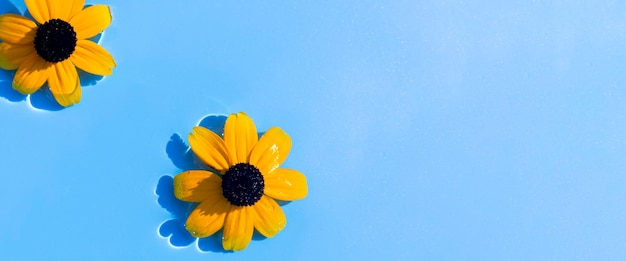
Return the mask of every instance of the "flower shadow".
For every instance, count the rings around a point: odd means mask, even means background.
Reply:
[[[34,93],[30,95],[30,98],[29,98],[31,106],[37,109],[52,111],[57,111],[62,110],[66,108],[57,103],[54,97],[47,86],[47,83],[44,86]],[[95,85],[99,80],[103,79],[103,76],[90,74],[83,71],[77,68],[78,73],[81,86],[81,88],[88,86]],[[13,90],[13,92],[19,93]]]
[[[216,233],[210,237],[197,239],[190,234],[185,228],[184,224],[188,215],[198,204],[178,200],[174,195],[173,180],[171,176],[165,175],[160,178],[156,190],[159,205],[169,211],[173,218],[162,223],[159,228],[159,234],[163,237],[169,238],[169,243],[175,247],[185,247],[197,242],[197,248],[203,252],[230,252],[223,249],[221,243],[221,232]],[[205,169],[211,171],[215,171],[199,160],[184,141],[179,134],[174,133],[170,138],[166,146],[166,153],[174,165],[182,171],[197,169]],[[226,120],[226,116],[220,115],[208,115],[198,125],[211,130],[221,135],[223,132],[223,127]]]
[[[23,101],[25,100],[27,96],[23,95],[16,91],[12,88],[12,83],[13,73],[10,72],[5,70],[0,69],[0,96],[10,102],[18,102]]]
[[[32,107],[37,109],[51,111],[58,111],[66,108],[58,104],[46,84],[41,88],[28,96],[15,91],[12,87],[12,79],[15,71],[0,70],[0,96],[11,102],[20,102],[28,99]],[[103,78],[104,76],[94,75],[78,70],[81,84],[81,87],[95,85],[97,81]]]
[[[173,219],[168,220],[160,225],[159,230],[159,234],[164,237],[169,237],[169,241],[172,246],[179,247],[187,246],[194,242],[195,238],[184,229],[184,221],[187,216],[195,206],[194,204],[180,201],[173,195],[173,177],[165,175],[160,178],[156,190],[158,197],[157,201],[161,207],[165,208],[173,217]]]
[[[25,95],[18,92],[12,88],[13,77],[16,71],[17,70],[6,70],[0,69],[0,96],[10,102],[21,102],[28,100],[31,106],[37,109],[51,111],[58,111],[66,108],[57,103],[46,84],[41,88],[35,92],[29,95]],[[18,7],[9,0],[0,0],[0,14],[12,13],[22,15],[32,20],[34,20],[31,14],[26,9],[23,13],[19,9],[25,10],[25,6],[23,4]],[[95,85],[98,81],[102,80],[105,76],[96,75],[85,72],[77,68],[79,78],[81,87]],[[98,44],[103,34],[101,33],[89,39]]]
[[[166,175],[160,178],[156,189],[156,193],[159,197],[157,201],[162,207],[169,211],[173,218],[162,223],[159,228],[159,234],[163,237],[168,238],[171,245],[175,247],[186,247],[197,241],[197,247],[200,252],[232,252],[223,250],[221,239],[223,234],[221,230],[211,236],[197,240],[186,230],[184,225],[187,217],[190,213],[198,204],[181,201],[176,198],[173,193],[173,177]],[[174,133],[170,138],[166,146],[166,153],[174,165],[182,171],[197,169],[203,169],[216,172],[197,158],[193,152],[183,140],[179,134]],[[207,115],[197,124],[223,136],[224,126],[227,117],[223,115]],[[258,241],[264,240],[267,238],[255,231],[251,240]],[[277,201],[281,206],[289,202]],[[263,132],[258,135],[262,136]]]

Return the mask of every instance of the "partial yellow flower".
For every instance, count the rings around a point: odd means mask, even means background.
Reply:
[[[204,170],[191,170],[178,174],[174,179],[174,194],[180,200],[200,203],[191,213],[186,222],[186,229],[195,237],[208,237],[223,228],[223,248],[227,250],[244,250],[250,242],[255,228],[261,234],[269,238],[280,232],[286,224],[286,217],[275,199],[288,201],[302,199],[309,193],[305,176],[297,170],[283,168],[279,168],[289,153],[292,145],[290,137],[281,129],[277,127],[270,128],[259,140],[255,124],[245,113],[231,114],[224,125],[224,138],[204,127],[196,126],[188,138],[192,151],[206,164],[220,172],[218,174]]]
[[[0,44],[0,68],[11,70],[17,69],[12,85],[15,90],[25,95],[35,92],[47,82],[51,92],[59,104],[67,107],[79,102],[82,94],[80,83],[76,67],[88,73],[105,76],[112,74],[112,70],[116,65],[114,59],[105,49],[88,39],[95,36],[108,27],[111,22],[111,14],[107,5],[94,5],[83,9],[85,0],[25,0],[26,6],[35,21],[20,15],[12,14],[6,14],[0,15]]]

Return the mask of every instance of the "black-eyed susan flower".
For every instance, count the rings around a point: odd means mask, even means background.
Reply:
[[[111,14],[107,5],[93,5],[83,9],[85,0],[25,0],[27,9],[35,21],[20,15],[12,14],[6,14],[0,15],[0,44],[0,68],[8,70],[16,70],[12,85],[14,89],[23,94],[30,94],[38,90],[47,82],[50,90],[58,103],[63,106],[69,106],[79,102],[82,94],[78,74],[76,67],[88,73],[105,76],[112,74],[112,70],[116,65],[114,59],[106,50],[89,39],[97,35],[109,26],[111,22]]]
[[[200,203],[187,218],[186,229],[195,237],[208,237],[223,228],[222,246],[227,250],[244,250],[251,240],[254,229],[266,237],[272,237],[281,231],[286,224],[286,217],[275,199],[288,201],[302,199],[308,194],[308,188],[305,176],[295,169],[278,168],[286,158],[291,148],[291,138],[279,127],[272,127],[259,138],[254,122],[244,113],[229,115],[225,124],[223,138],[210,130],[197,126],[188,137],[191,148],[201,161],[219,172],[218,174],[204,170],[192,170],[178,174],[174,179],[174,194],[180,200]]]

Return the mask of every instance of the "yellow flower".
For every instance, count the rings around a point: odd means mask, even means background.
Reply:
[[[229,115],[224,127],[224,138],[203,127],[196,126],[188,138],[192,150],[204,163],[220,172],[220,175],[204,170],[192,170],[178,174],[174,179],[174,194],[178,199],[189,202],[201,202],[187,218],[186,228],[193,236],[201,238],[211,236],[223,227],[222,247],[227,250],[244,250],[251,240],[254,229],[266,237],[272,237],[282,230],[286,223],[286,218],[281,208],[275,200],[296,200],[304,198],[309,193],[305,176],[297,170],[278,167],[286,158],[291,148],[291,138],[279,127],[271,127],[259,140],[256,128],[252,120],[244,113]]]
[[[99,75],[110,75],[116,65],[114,59],[105,49],[88,39],[97,35],[109,26],[111,22],[111,14],[107,5],[94,5],[83,9],[85,0],[25,0],[27,8],[35,21],[16,14],[6,14],[0,15],[0,44],[0,67],[7,70],[17,70],[12,85],[14,89],[23,94],[30,94],[36,91],[47,82],[50,90],[58,103],[63,106],[69,106],[79,102],[82,94],[76,66],[87,73]]]

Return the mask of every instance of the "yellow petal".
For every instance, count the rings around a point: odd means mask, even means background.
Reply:
[[[86,0],[48,0],[48,5],[51,17],[52,18],[58,18],[64,21],[69,22],[71,18],[78,14],[83,8]]]
[[[85,4],[85,0],[47,0],[48,13],[50,15],[50,19],[54,19],[57,18],[67,22],[73,16],[81,10]]]
[[[211,172],[203,170],[193,170],[189,171],[186,171],[179,174],[174,178],[174,193],[177,198],[183,201],[192,202],[201,202],[213,194],[217,193],[221,195],[222,191],[221,187],[222,179],[217,175]]]
[[[272,172],[282,164],[289,154],[292,144],[291,139],[283,130],[278,127],[272,127],[262,136],[251,152],[249,162],[260,170],[263,175],[266,175]]]
[[[220,194],[213,194],[196,207],[188,217],[185,225],[187,230],[195,237],[201,238],[210,236],[223,227],[230,205]]]
[[[49,71],[49,76],[48,83],[50,90],[53,95],[62,106],[68,106],[78,102],[79,101],[74,101],[66,99],[72,97],[78,87],[80,89],[80,85],[77,72],[75,67],[69,60],[65,60],[65,61],[52,64]]]
[[[80,85],[80,81],[78,81],[77,80],[75,89],[72,93],[68,94],[56,94],[52,93],[56,101],[61,105],[65,107],[66,107],[79,103],[82,97],[82,89]]]
[[[112,19],[109,7],[105,5],[94,5],[86,8],[81,11],[73,17],[69,21],[76,33],[77,39],[86,39],[94,36],[105,30],[110,24]]]
[[[104,48],[89,40],[78,40],[75,50],[70,57],[70,59],[75,66],[88,73],[99,75],[108,75],[112,74],[112,68],[116,66],[112,56]]]
[[[285,200],[289,201],[302,199],[308,195],[308,187],[306,177],[300,172],[296,170],[282,168],[278,168],[270,174],[264,176],[264,184],[265,182],[264,194],[278,200]]]
[[[231,162],[232,165],[243,162],[248,162],[248,156],[251,150],[258,140],[258,136],[255,124],[245,113],[240,113],[236,114],[232,114],[228,117],[224,126],[224,140],[227,147],[230,159],[234,161]]]
[[[51,64],[47,62],[42,59],[36,54],[31,54],[30,56],[26,57],[15,73],[14,79],[12,85],[14,89],[22,94],[30,94],[38,90],[48,79],[49,72]]]
[[[7,70],[12,70],[16,69],[21,65],[24,60],[32,55],[37,55],[35,50],[32,44],[25,45],[17,44],[13,44],[6,42],[2,42],[0,45],[0,68]]]
[[[229,168],[229,162],[225,144],[221,137],[204,127],[197,126],[193,128],[193,132],[189,134],[188,138],[192,151],[206,164],[218,171],[223,172]]]
[[[46,0],[25,0],[25,3],[29,12],[34,19],[40,24],[42,24],[46,22],[51,19],[49,11],[48,4]]]
[[[19,15],[13,14],[4,14],[0,16],[0,40],[10,43],[17,44],[26,44],[33,45],[34,40],[37,28],[37,25],[31,20],[25,17]]]
[[[70,61],[66,60],[65,61],[59,62],[52,64],[50,72],[49,79],[48,83],[50,87],[50,91],[54,94],[70,94],[74,92],[78,79],[78,75],[76,70],[73,64]]]
[[[251,207],[243,206],[243,207],[231,205],[230,209],[225,219],[222,244],[224,249],[237,251],[245,249],[250,242],[253,234],[254,228],[255,211]]]
[[[271,197],[263,196],[253,207],[256,213],[256,217],[254,220],[254,226],[258,232],[266,237],[270,238],[274,236],[280,232],[284,228],[286,224],[286,217],[280,206]]]

